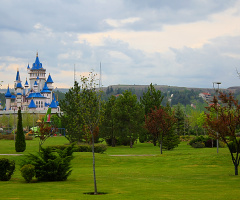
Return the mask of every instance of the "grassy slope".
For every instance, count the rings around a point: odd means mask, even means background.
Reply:
[[[226,148],[220,150],[219,154],[216,153],[216,149],[193,149],[184,142],[172,151],[165,151],[160,155],[158,147],[155,147],[151,144],[142,144],[138,143],[131,149],[128,147],[109,147],[105,154],[96,154],[96,170],[98,191],[109,193],[105,195],[93,196],[84,194],[84,192],[93,192],[92,159],[92,153],[74,153],[73,170],[72,174],[67,181],[59,182],[25,183],[24,179],[22,178],[18,167],[11,180],[7,182],[0,182],[0,199],[12,199],[16,198],[21,199],[42,199],[166,199],[205,199],[239,199],[240,180],[240,176],[234,176],[234,168],[229,154]],[[8,141],[0,140],[0,153],[14,153],[14,141]],[[27,150],[23,154],[32,153],[38,150],[38,140],[27,141]],[[49,139],[44,145],[53,144],[63,144],[67,142],[65,138],[54,137]],[[17,166],[22,156],[0,156],[15,159]],[[112,155],[136,155],[134,156],[110,156]],[[146,156],[136,156],[138,155],[148,155]]]

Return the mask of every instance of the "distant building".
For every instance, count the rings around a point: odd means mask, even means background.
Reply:
[[[211,102],[211,98],[212,98],[210,93],[200,93],[199,96],[200,97],[205,101],[209,102],[210,100]]]
[[[20,73],[18,69],[16,75],[16,79],[14,82],[14,94],[10,94],[9,85],[5,95],[6,99],[6,107],[3,109],[7,112],[12,110],[17,111],[20,106],[22,111],[27,111],[32,112],[37,111],[43,113],[47,111],[49,107],[52,109],[52,113],[56,113],[60,112],[59,104],[53,92],[53,81],[50,72],[46,80],[46,69],[43,68],[42,64],[39,60],[37,52],[35,63],[34,61],[31,68],[27,65],[27,71],[29,75],[29,79],[26,78],[24,85],[20,78]]]

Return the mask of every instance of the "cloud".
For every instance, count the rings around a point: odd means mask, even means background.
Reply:
[[[22,80],[27,76],[26,67],[29,62],[30,66],[35,60],[35,56],[37,51],[44,68],[51,74],[57,87],[64,86],[73,86],[73,70],[75,66],[77,76],[79,81],[79,74],[93,70],[99,73],[99,66],[101,61],[103,82],[105,86],[112,84],[148,84],[152,82],[158,84],[201,87],[211,87],[211,81],[222,81],[224,87],[237,85],[239,81],[236,75],[235,68],[240,68],[239,54],[240,34],[239,22],[240,18],[240,0],[190,0],[186,1],[142,0],[137,1],[129,0],[117,0],[113,1],[99,0],[79,1],[71,0],[67,1],[61,0],[41,0],[32,1],[28,0],[18,1],[1,1],[0,14],[0,72],[0,77],[4,82],[3,87],[14,81],[17,67],[19,68]]]

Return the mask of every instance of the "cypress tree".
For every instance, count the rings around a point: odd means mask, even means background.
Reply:
[[[26,148],[25,136],[23,132],[22,118],[21,111],[20,107],[19,106],[18,114],[18,118],[17,131],[15,144],[15,148],[16,152],[24,152]]]

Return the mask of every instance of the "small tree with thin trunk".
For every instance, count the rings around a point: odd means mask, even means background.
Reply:
[[[92,146],[93,162],[93,166],[94,186],[94,194],[98,194],[97,189],[96,177],[95,168],[95,162],[94,141],[94,133],[98,127],[101,120],[102,115],[100,107],[101,99],[101,95],[96,89],[97,86],[96,81],[96,76],[97,75],[92,72],[90,72],[88,77],[82,76],[81,75],[81,79],[82,85],[80,95],[81,103],[80,107],[82,118],[82,122],[84,129],[85,135],[89,134],[90,133],[92,141]]]
[[[238,137],[237,136],[237,132],[239,131],[240,119],[240,105],[238,104],[238,100],[234,99],[233,94],[229,93],[228,95],[221,92],[220,93],[219,97],[220,101],[218,100],[216,96],[215,96],[211,105],[205,108],[209,111],[209,113],[205,113],[206,115],[206,119],[205,126],[207,130],[209,135],[217,139],[221,140],[228,146],[235,169],[235,175],[238,175],[238,169],[240,157],[239,158],[240,148],[240,141]]]
[[[159,143],[160,147],[161,154],[162,154],[163,140],[164,137],[171,133],[172,133],[174,126],[176,122],[176,118],[174,117],[174,113],[170,112],[169,112],[165,109],[161,107],[160,106],[157,110],[156,106],[154,111],[153,109],[145,118],[145,126],[148,131],[155,137],[156,137]]]
[[[18,115],[17,131],[16,134],[17,132],[16,136],[15,147],[16,152],[24,152],[26,148],[26,144],[24,132],[23,133],[22,118],[21,109],[19,106]]]

